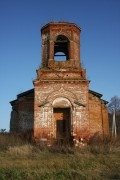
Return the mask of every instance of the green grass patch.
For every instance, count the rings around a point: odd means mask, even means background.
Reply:
[[[16,144],[13,143],[12,136],[10,137],[12,142],[10,145],[10,139],[9,140],[9,144],[4,143],[4,140],[9,136],[2,135],[0,138],[2,143],[0,146],[0,180],[41,180],[80,180],[99,180],[103,179],[105,180],[109,179],[114,180],[120,179],[120,144],[119,140],[114,140],[116,141],[110,140],[106,141],[100,140],[96,142],[95,141],[91,141],[88,146],[79,149],[68,146],[58,146],[58,145],[51,147],[46,147],[36,146],[35,144],[24,141],[22,141],[20,137],[15,140]]]

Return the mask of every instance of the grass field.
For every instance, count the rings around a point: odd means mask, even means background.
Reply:
[[[79,149],[75,148],[71,148],[70,146],[59,146],[57,145],[53,147],[39,146],[27,142],[15,135],[4,134],[0,134],[0,180],[40,180],[44,179],[52,180],[56,179],[57,180],[65,180],[69,179],[74,180],[95,180],[93,179],[100,180],[105,180],[109,179],[113,180],[120,179],[120,143],[119,138],[115,140],[104,141],[96,140],[92,142],[87,146]]]

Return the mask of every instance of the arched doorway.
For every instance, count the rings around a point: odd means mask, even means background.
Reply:
[[[53,105],[53,109],[54,125],[54,130],[56,135],[56,139],[59,140],[63,141],[65,140],[69,141],[71,138],[71,104],[69,100],[65,98],[58,98],[54,100]]]

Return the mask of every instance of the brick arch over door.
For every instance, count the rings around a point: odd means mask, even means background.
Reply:
[[[48,103],[53,104],[53,102],[56,98],[60,98],[61,97],[65,98],[69,100],[72,106],[74,105],[74,101],[78,101],[78,98],[77,97],[73,92],[65,90],[65,89],[61,87],[59,90],[51,92],[47,97],[45,100],[45,102],[50,102]]]
[[[52,104],[53,107],[66,108],[71,108],[72,105],[70,101],[68,101],[70,100],[64,97],[59,97],[55,99],[54,100]]]

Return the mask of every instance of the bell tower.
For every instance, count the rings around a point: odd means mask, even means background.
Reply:
[[[76,24],[67,22],[50,22],[41,28],[42,42],[42,60],[41,67],[37,71],[37,78],[34,82],[34,92],[35,96],[34,103],[34,137],[37,139],[46,139],[46,141],[51,141],[51,139],[66,139],[70,140],[75,134],[79,134],[82,129],[89,129],[88,106],[88,90],[89,82],[86,78],[86,70],[82,68],[80,60],[80,34],[81,30]]]
[[[80,33],[81,29],[79,27],[72,23],[58,22],[59,23],[53,22],[51,22],[42,27],[41,31],[42,37],[42,68],[47,67],[51,69],[52,68],[53,70],[53,68],[57,70],[63,68],[61,69],[68,70],[80,70]]]
[[[37,72],[38,79],[44,78],[44,76],[43,71],[45,74],[45,78],[51,74],[51,78],[60,79],[60,78],[65,79],[63,78],[71,79],[72,74],[74,78],[85,79],[86,77],[86,70],[81,67],[80,56],[80,34],[81,30],[78,26],[73,23],[63,22],[50,22],[41,28],[42,42],[42,63],[41,68],[38,69]],[[55,78],[55,73],[57,73],[57,75]],[[49,75],[47,74],[50,73]]]

